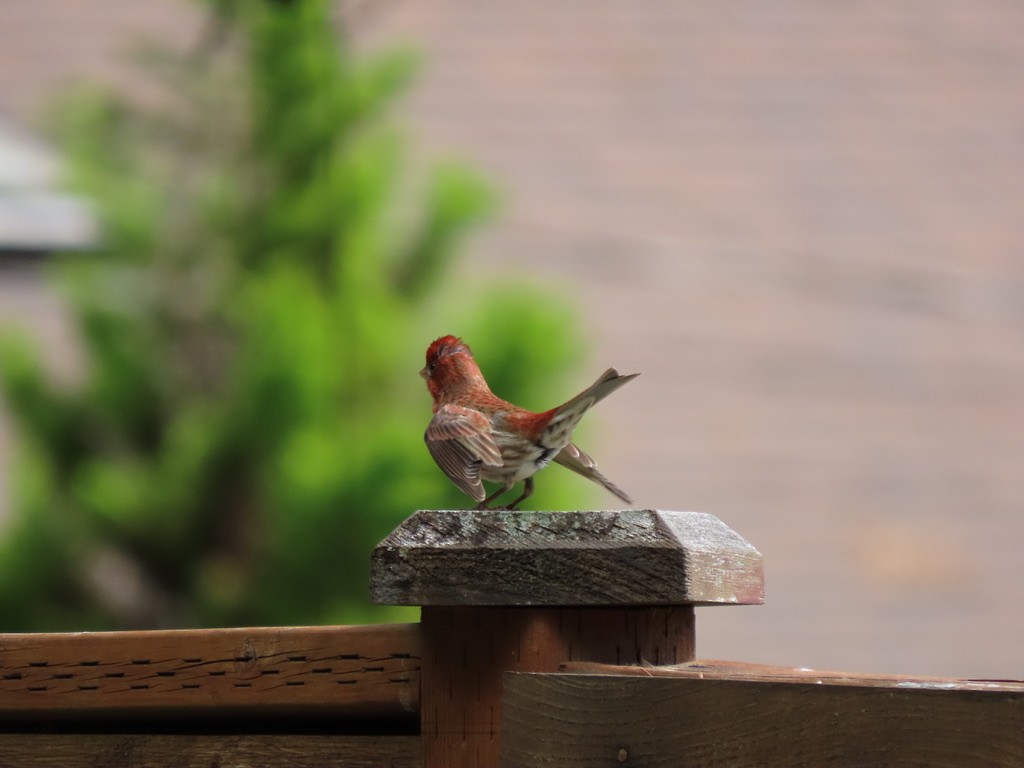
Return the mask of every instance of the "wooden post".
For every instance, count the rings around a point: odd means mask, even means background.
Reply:
[[[495,768],[500,760],[502,677],[505,672],[555,672],[565,661],[658,666],[691,661],[695,656],[694,605],[762,603],[763,577],[760,553],[715,517],[700,513],[632,510],[562,512],[418,511],[375,548],[371,566],[371,596],[376,603],[422,606],[421,736],[424,768]]]

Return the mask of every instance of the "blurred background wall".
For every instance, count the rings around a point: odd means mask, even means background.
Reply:
[[[699,610],[700,656],[859,670],[1024,678],[1024,258],[1024,6],[1007,0],[864,2],[830,5],[801,0],[773,2],[465,3],[353,3],[338,8],[366,49],[407,43],[423,52],[423,74],[406,105],[415,146],[425,154],[458,153],[491,174],[506,197],[503,217],[476,242],[464,270],[539,277],[560,288],[583,309],[594,352],[579,385],[609,364],[644,376],[605,404],[589,442],[604,471],[646,507],[703,510],[720,516],[766,554],[767,598],[764,607]],[[0,142],[31,125],[56,88],[83,75],[134,85],[119,56],[139,35],[189,42],[195,14],[177,2],[38,0],[0,5]],[[0,264],[0,320],[15,319],[39,334],[57,362],[72,354],[60,323],[60,307],[22,259]]]

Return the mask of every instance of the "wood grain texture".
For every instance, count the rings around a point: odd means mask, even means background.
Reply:
[[[407,624],[354,627],[268,628],[59,634],[0,634],[0,715],[8,720],[22,718],[65,718],[230,717],[249,714],[310,714],[413,719],[419,705],[420,626]]]
[[[371,561],[371,596],[376,603],[420,605],[620,606],[625,605],[754,604],[763,602],[763,574],[761,553],[711,514],[646,510],[550,512],[456,511],[422,510],[410,517],[375,549]]]
[[[425,768],[471,768],[497,766],[502,736],[502,676],[507,670],[554,671],[566,660],[587,660],[620,663],[672,664],[692,659],[694,651],[694,614],[691,606],[672,608],[470,608],[424,607],[423,612],[423,681],[421,733]]]
[[[974,768],[1024,766],[1024,693],[1019,690],[963,690],[953,683],[948,687],[866,686],[671,678],[658,676],[620,676],[512,673],[505,678],[502,766],[509,768],[622,766],[710,768],[842,766],[933,766]]]
[[[259,766],[263,768],[413,768],[419,765],[419,738],[414,736],[237,735],[50,734],[0,734],[0,765],[24,768],[204,768],[236,766]]]
[[[809,669],[733,661],[700,659],[678,665],[654,666],[647,665],[637,666],[607,664],[583,661],[568,661],[559,666],[559,671],[573,673],[654,677],[679,677],[691,679],[724,680],[741,680],[749,682],[787,682],[918,689],[930,688],[940,690],[1013,691],[1024,692],[1024,681],[881,674]]]

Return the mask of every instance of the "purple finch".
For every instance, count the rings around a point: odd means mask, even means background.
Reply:
[[[610,368],[591,386],[562,405],[541,413],[535,413],[511,404],[492,393],[466,344],[459,338],[448,335],[435,340],[426,351],[426,365],[420,372],[433,398],[433,417],[425,433],[425,441],[434,460],[459,489],[480,502],[476,509],[488,509],[488,504],[524,480],[524,492],[504,509],[514,509],[534,492],[533,475],[553,461],[603,486],[627,504],[633,503],[627,495],[599,472],[594,461],[571,442],[573,430],[588,409],[639,374],[621,375]],[[502,484],[495,493],[487,498],[481,479]]]

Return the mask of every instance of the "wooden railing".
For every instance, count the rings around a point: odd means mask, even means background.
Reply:
[[[759,603],[763,594],[762,559],[755,549],[711,515],[647,511],[545,513],[425,512],[413,516],[374,550],[370,592],[379,603],[422,605],[421,623],[356,627],[276,628],[100,633],[0,635],[0,766],[425,766],[429,768],[568,766],[1024,766],[1024,683],[857,675],[695,660],[694,605]]]
[[[417,625],[383,625],[360,627],[277,628],[57,634],[0,635],[0,714],[4,722],[54,720],[76,722],[250,718],[348,717],[383,718],[405,723],[410,731],[414,728],[420,684],[420,645]]]

